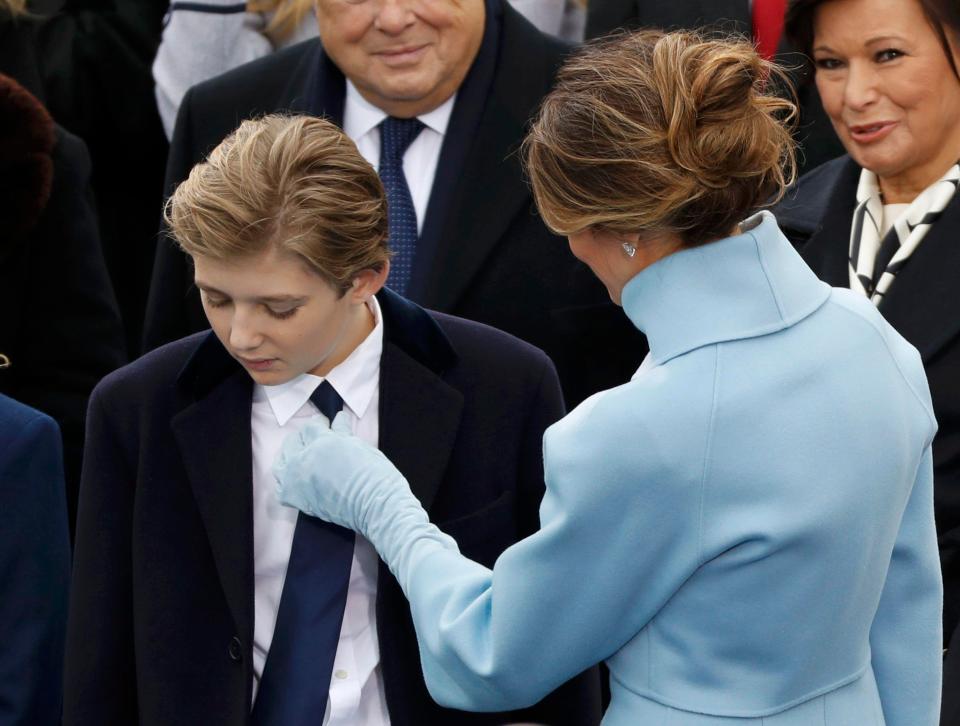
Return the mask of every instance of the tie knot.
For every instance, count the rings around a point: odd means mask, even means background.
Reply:
[[[425,126],[419,119],[415,118],[402,119],[389,116],[380,123],[381,139],[381,154],[393,160],[399,160]]]
[[[329,421],[332,422],[337,413],[342,409],[343,404],[343,400],[330,383],[325,379],[314,391],[310,396],[310,400]]]

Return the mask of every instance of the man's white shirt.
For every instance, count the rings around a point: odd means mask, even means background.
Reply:
[[[278,386],[255,385],[251,414],[253,469],[253,529],[255,592],[255,611],[253,656],[255,697],[274,633],[278,609],[290,555],[298,512],[278,502],[272,466],[285,438],[316,419],[325,420],[308,398],[324,379],[310,374],[303,374]],[[373,547],[358,534],[354,550],[344,616],[331,679],[324,726],[389,725],[381,671],[375,612],[378,557]],[[376,320],[375,328],[351,354],[325,377],[344,401],[344,410],[355,435],[374,445],[378,445],[380,360],[383,346],[383,323],[378,303],[374,297],[370,306]]]
[[[418,233],[421,233],[444,139],[456,98],[456,93],[433,111],[416,117],[426,126],[409,146],[403,156],[403,169],[417,218]],[[348,80],[345,103],[343,130],[356,144],[360,153],[376,170],[379,166],[380,152],[380,135],[379,124],[389,115],[363,98],[352,82]]]

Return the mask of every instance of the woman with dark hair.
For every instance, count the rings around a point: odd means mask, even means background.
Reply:
[[[935,513],[945,593],[944,630],[947,644],[960,619],[960,311],[960,246],[956,245],[960,227],[960,122],[960,80],[956,30],[943,22],[958,15],[956,0],[795,0],[788,10],[787,30],[811,58],[822,101],[848,154],[807,174],[775,212],[785,232],[797,244],[803,257],[821,278],[832,285],[848,287],[872,301],[884,318],[921,352],[940,429],[933,443]]]
[[[755,212],[792,179],[792,141],[783,119],[796,109],[771,93],[777,71],[746,43],[705,39],[694,33],[638,32],[590,44],[565,64],[526,141],[527,166],[539,210],[552,230],[567,235],[573,254],[587,264],[650,342],[650,354],[630,381],[589,398],[544,434],[545,488],[539,531],[503,552],[491,570],[461,555],[456,542],[433,523],[387,457],[348,434],[343,421],[307,427],[288,439],[274,469],[281,501],[362,533],[377,549],[410,600],[427,684],[437,702],[479,712],[526,705],[587,666],[605,659],[611,674],[611,699],[604,726],[748,726],[933,726],[939,711],[942,594],[934,533],[930,442],[936,428],[920,357],[863,297],[818,281],[780,232],[772,214]]]

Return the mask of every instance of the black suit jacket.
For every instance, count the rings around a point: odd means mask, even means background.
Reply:
[[[619,28],[653,27],[671,29],[707,26],[750,37],[752,32],[752,20],[749,0],[674,0],[667,2],[656,0],[592,0],[588,5],[586,35],[588,39],[600,36]],[[814,168],[842,154],[843,150],[822,107],[810,73],[811,69],[802,56],[783,41],[778,51],[777,60],[786,67],[796,89],[800,113],[799,126],[795,137],[799,145],[798,163],[801,171]]]
[[[577,403],[592,392],[625,382],[641,362],[646,343],[586,267],[571,256],[565,241],[549,233],[537,214],[522,175],[517,149],[542,97],[547,93],[567,47],[537,30],[501,0],[487,0],[488,20],[480,53],[459,92],[445,138],[421,236],[409,297],[422,305],[499,327],[545,350],[556,363],[568,402]],[[183,100],[173,138],[167,176],[168,193],[189,174],[189,170],[244,119],[275,111],[324,114],[338,124],[342,121],[345,80],[315,39],[246,65],[191,89]],[[145,343],[148,349],[207,326],[186,258],[170,241],[162,241],[158,249],[147,314]]]
[[[960,245],[956,244],[960,233],[960,195],[947,207],[942,218],[932,227],[888,291],[878,309],[893,327],[920,351],[929,382],[939,429],[933,444],[935,487],[935,508],[945,589],[945,638],[949,638],[960,617],[960,283]],[[784,232],[797,245],[808,264],[826,282],[837,287],[849,287],[848,256],[851,222],[856,202],[856,191],[861,168],[846,155],[822,166],[802,178],[774,211]]]
[[[68,628],[65,687],[65,722],[68,726],[112,724],[235,726],[248,722],[251,696],[254,580],[252,538],[251,380],[211,333],[200,333],[155,351],[103,380],[92,396]],[[436,523],[455,538],[466,555],[490,567],[503,549],[536,529],[543,486],[541,439],[544,429],[563,413],[555,370],[542,352],[488,327],[439,314],[431,314],[385,290],[379,295],[385,328],[380,381],[380,447],[404,474]],[[430,699],[421,675],[417,645],[407,603],[396,581],[381,562],[376,609],[384,686],[392,724],[413,726],[534,721],[550,724],[595,724],[599,718],[599,688],[595,669],[577,678],[528,711],[513,715],[467,714],[442,709]]]

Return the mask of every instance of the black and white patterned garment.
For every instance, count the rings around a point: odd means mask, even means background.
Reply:
[[[919,194],[881,240],[880,231],[884,210],[878,180],[874,173],[866,169],[862,170],[857,191],[857,206],[854,214],[850,240],[849,257],[850,287],[870,298],[875,305],[879,304],[892,283],[930,228],[940,217],[942,212],[952,199],[960,183],[960,163],[952,166],[944,176]]]

